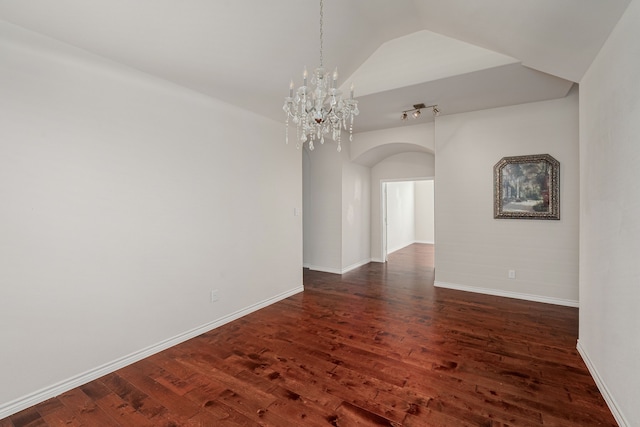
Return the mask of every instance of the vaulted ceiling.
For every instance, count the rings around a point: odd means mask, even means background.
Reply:
[[[417,103],[438,104],[443,114],[447,114],[562,97],[566,95],[574,82],[579,81],[627,6],[630,0],[392,0],[324,0],[324,63],[327,68],[338,66],[343,87],[354,81],[361,112],[354,129],[358,132],[400,126],[399,113]],[[291,77],[299,85],[303,66],[314,69],[319,63],[319,0],[0,0],[0,19],[276,120],[283,121],[282,105]]]

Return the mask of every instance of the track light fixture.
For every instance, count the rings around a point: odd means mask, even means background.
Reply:
[[[412,109],[406,110],[402,112],[401,116],[401,120],[406,121],[408,118],[408,113],[412,113],[413,118],[418,118],[421,114],[421,110],[427,108],[432,108],[433,116],[438,116],[440,112],[436,105],[431,105],[427,106],[423,103],[418,104],[414,104]]]

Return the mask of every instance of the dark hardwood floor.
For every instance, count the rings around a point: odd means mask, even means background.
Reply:
[[[0,421],[0,427],[49,426],[455,426],[611,426],[617,425],[576,350],[578,309],[433,288],[433,246],[416,244],[393,254],[387,264],[372,263],[342,276],[309,271],[304,272],[305,292],[292,297],[31,408]]]

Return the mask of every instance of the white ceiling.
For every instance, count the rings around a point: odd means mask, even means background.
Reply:
[[[573,83],[579,81],[627,6],[630,0],[324,0],[324,63],[327,68],[339,67],[341,82],[354,82],[361,112],[354,127],[355,132],[400,126],[399,113],[417,103],[438,104],[444,114],[557,98],[566,95]],[[303,66],[314,69],[319,62],[319,0],[0,0],[0,19],[42,34],[276,120],[283,121],[282,105],[291,77],[298,83]]]

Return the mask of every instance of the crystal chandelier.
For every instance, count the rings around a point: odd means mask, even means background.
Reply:
[[[349,140],[353,140],[353,118],[359,114],[358,103],[354,98],[354,88],[352,83],[349,99],[342,99],[342,93],[337,87],[338,72],[336,68],[332,75],[323,68],[323,0],[320,0],[320,66],[316,68],[311,78],[311,86],[307,86],[308,82],[308,74],[306,66],[303,73],[303,84],[294,93],[294,84],[292,79],[289,88],[289,96],[285,98],[283,109],[286,114],[286,140],[288,144],[289,134],[289,118],[297,126],[297,147],[308,141],[309,150],[314,150],[314,140],[319,140],[322,145],[325,139],[325,135],[331,133],[332,139],[338,143],[337,152],[341,151],[341,130],[346,129],[349,122]]]

